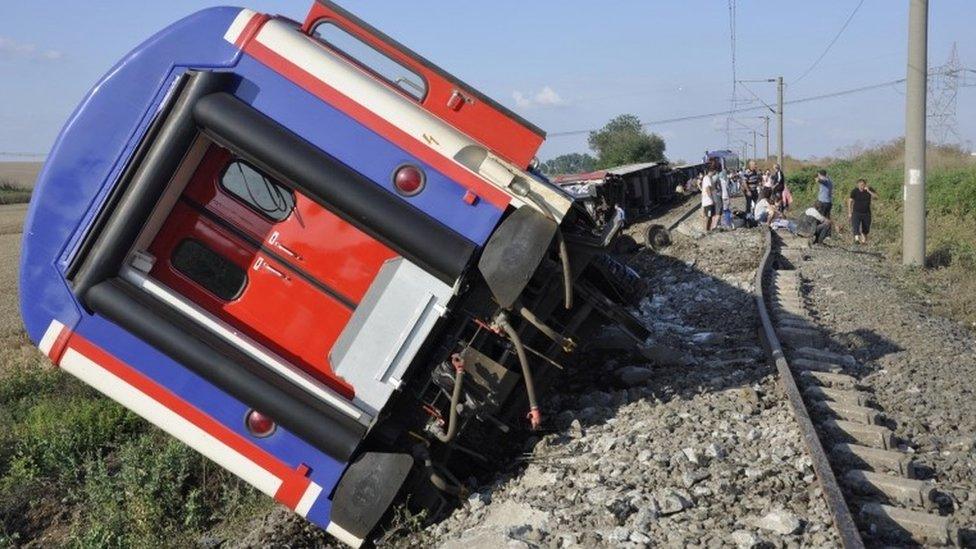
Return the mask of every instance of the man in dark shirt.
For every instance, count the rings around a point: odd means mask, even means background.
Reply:
[[[875,191],[868,186],[866,180],[862,178],[857,180],[857,184],[856,188],[852,190],[847,201],[848,213],[855,245],[858,243],[867,244],[868,235],[870,231],[871,219],[871,200],[878,197]]]
[[[740,181],[741,189],[746,200],[745,211],[752,212],[755,204],[758,199],[758,189],[760,182],[760,174],[757,168],[755,160],[749,160],[747,169],[743,172],[743,176]]]
[[[771,175],[771,179],[773,184],[773,191],[774,195],[783,193],[785,189],[786,179],[784,174],[779,164],[774,164],[773,170]]]

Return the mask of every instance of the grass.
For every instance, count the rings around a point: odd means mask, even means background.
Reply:
[[[26,188],[6,179],[0,179],[0,205],[7,204],[11,204],[26,203],[30,200],[32,193],[31,189]]]
[[[926,199],[927,221],[926,244],[928,269],[902,269],[900,273],[907,286],[932,304],[939,312],[963,322],[971,328],[976,329],[976,267],[976,160],[961,149],[950,147],[929,147],[927,155]],[[847,223],[846,199],[858,178],[864,177],[880,196],[873,206],[872,233],[872,247],[899,265],[901,261],[903,158],[903,142],[895,141],[845,157],[793,165],[793,172],[787,172],[789,184],[798,206],[804,208],[815,203],[817,187],[813,180],[818,169],[826,169],[836,185],[833,212],[834,219],[839,220],[840,238],[849,241],[850,233]]]
[[[169,547],[193,545],[207,530],[224,521],[231,521],[271,502],[229,473],[209,462],[199,454],[63,373],[52,368],[36,353],[27,363],[5,365],[0,388],[0,545],[16,545],[29,540],[46,544],[64,543],[81,547]]]

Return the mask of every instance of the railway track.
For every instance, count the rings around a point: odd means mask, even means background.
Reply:
[[[764,255],[756,275],[755,298],[761,322],[760,335],[770,360],[774,363],[807,448],[843,546],[850,549],[894,543],[933,546],[960,545],[960,537],[951,517],[939,513],[940,492],[932,482],[921,479],[911,453],[903,451],[890,426],[893,422],[874,404],[870,387],[864,386],[855,375],[857,364],[853,356],[826,350],[827,338],[816,325],[804,298],[804,282],[792,267],[807,245],[805,239],[784,237],[766,230]]]

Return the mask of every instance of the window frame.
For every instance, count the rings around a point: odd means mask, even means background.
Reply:
[[[427,99],[430,93],[430,83],[423,73],[418,71],[411,66],[379,49],[348,28],[339,21],[328,17],[324,17],[315,21],[311,26],[308,36],[318,44],[328,49],[384,83],[388,86],[416,103],[421,104]],[[317,34],[317,29],[324,24],[328,24],[340,30],[381,56],[401,67],[419,79],[423,87],[423,93],[418,96],[411,93],[406,89],[378,72],[338,46],[321,38]]]
[[[172,250],[169,255],[169,264],[175,272],[197,286],[204,291],[219,300],[226,303],[237,301],[243,294],[249,283],[248,269],[241,267],[226,257],[211,248],[197,238],[187,236],[181,239]],[[226,262],[233,267],[238,269],[242,275],[243,279],[239,287],[234,294],[226,298],[214,291],[209,287],[199,281],[177,265],[176,258],[179,251],[187,244],[194,244],[202,248],[216,257]]]
[[[297,201],[296,194],[294,190],[282,184],[243,158],[236,157],[232,157],[218,173],[216,182],[219,189],[236,201],[273,224],[281,223],[289,219],[297,207]],[[224,183],[224,179],[232,166],[237,163],[241,163],[263,177],[277,187],[284,189],[291,199],[291,206],[286,215],[280,219],[277,219],[231,190]]]

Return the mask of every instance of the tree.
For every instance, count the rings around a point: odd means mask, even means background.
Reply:
[[[591,149],[597,153],[597,168],[602,169],[626,164],[642,162],[656,162],[664,160],[665,142],[660,136],[645,131],[638,117],[634,115],[620,115],[609,122],[601,129],[590,133],[588,143]]]
[[[575,174],[590,172],[596,169],[596,159],[587,153],[571,153],[555,157],[547,161],[542,164],[542,171],[548,175]]]

